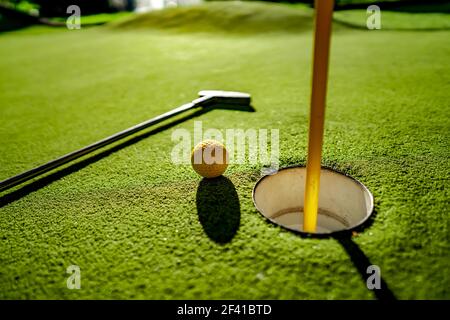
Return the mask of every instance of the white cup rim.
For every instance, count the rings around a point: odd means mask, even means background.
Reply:
[[[363,191],[369,198],[368,213],[363,219],[349,227],[338,231],[322,232],[311,233],[288,227],[284,225],[278,223],[273,219],[266,216],[258,206],[255,198],[256,190],[261,182],[268,177],[276,174],[281,171],[292,169],[301,168],[306,168],[306,165],[292,165],[278,169],[275,173],[263,175],[255,184],[252,191],[252,199],[255,207],[263,218],[269,222],[274,224],[282,228],[302,235],[309,236],[328,236],[332,235],[351,231],[356,229],[360,227],[368,221],[372,216],[374,212],[374,199],[372,194],[368,188],[359,180],[347,174],[330,167],[326,166],[321,166],[321,170],[326,170],[346,177],[350,179],[360,187]]]

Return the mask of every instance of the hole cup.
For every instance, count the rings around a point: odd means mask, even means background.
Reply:
[[[312,234],[321,235],[331,234],[336,232],[354,229],[364,223],[372,214],[374,207],[373,197],[370,191],[358,180],[329,168],[322,167],[320,185],[318,218],[316,232]],[[303,231],[303,214],[306,170],[305,166],[294,166],[281,169],[276,174],[263,176],[256,184],[253,190],[253,201],[257,209],[262,215],[273,223],[295,232],[310,234]]]

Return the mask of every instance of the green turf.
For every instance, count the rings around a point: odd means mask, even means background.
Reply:
[[[212,88],[247,91],[253,95],[254,113],[218,109],[184,121],[111,153],[41,188],[5,205],[11,191],[2,193],[0,215],[0,298],[76,299],[81,298],[215,298],[324,299],[375,298],[374,292],[368,290],[357,268],[361,255],[380,267],[383,279],[397,298],[450,299],[448,226],[450,109],[449,104],[449,31],[369,31],[341,27],[334,33],[332,52],[323,162],[361,180],[374,194],[377,214],[372,224],[350,240],[360,249],[349,254],[336,239],[305,239],[266,222],[256,211],[251,200],[252,187],[259,176],[259,166],[247,164],[230,166],[220,187],[204,183],[189,166],[175,166],[171,161],[171,133],[177,128],[193,129],[194,120],[202,120],[204,128],[280,128],[281,166],[305,163],[312,46],[312,31],[266,33],[183,33],[141,28],[122,32],[109,27],[47,33],[31,29],[0,35],[0,178],[8,177],[170,109],[195,97],[198,90]],[[81,267],[81,290],[67,290],[65,269],[73,263]]]
[[[438,13],[434,12],[425,14],[421,13],[416,13],[398,12],[381,10],[381,21],[382,29],[387,30],[410,30],[414,31],[429,30],[450,30],[450,17],[449,13]],[[335,21],[352,26],[362,28],[366,28],[366,21],[370,14],[367,14],[366,10],[344,10],[335,12],[334,17]]]
[[[124,11],[126,12],[103,13],[88,15],[80,15],[80,25],[85,26],[98,25],[107,23],[118,20],[124,19],[134,15],[133,13]],[[56,17],[51,19],[51,21],[60,22],[66,22],[67,17]]]
[[[179,32],[220,32],[244,34],[246,33],[277,32],[299,32],[312,29],[313,22],[311,18],[312,9],[303,7],[299,10],[292,10],[291,6],[269,4],[258,2],[243,3],[236,1],[229,2],[212,2],[207,5],[190,7],[170,8],[163,11],[155,11],[138,15],[129,19],[121,20],[116,23],[112,24],[112,28],[125,30],[154,29],[161,29]]]

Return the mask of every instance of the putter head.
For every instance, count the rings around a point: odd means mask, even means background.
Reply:
[[[200,97],[211,97],[211,99],[208,99],[209,104],[214,104],[237,105],[246,106],[250,105],[251,99],[251,95],[247,93],[239,92],[228,91],[214,90],[203,90],[198,93]]]

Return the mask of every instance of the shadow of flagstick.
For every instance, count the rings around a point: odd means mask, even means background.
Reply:
[[[352,239],[352,235],[353,231],[360,233],[368,229],[375,221],[375,217],[378,213],[376,209],[374,209],[369,219],[368,219],[362,224],[350,230],[344,230],[335,232],[331,234],[296,234],[303,238],[324,239],[333,239],[339,242],[350,258],[353,264],[356,268],[362,279],[365,287],[367,287],[367,279],[371,276],[367,272],[367,267],[374,265],[360,248]],[[378,300],[397,300],[395,296],[385,281],[380,274],[380,282],[381,288],[371,290]]]
[[[230,105],[218,104],[207,108],[203,108],[176,120],[152,130],[133,137],[132,139],[126,140],[111,148],[94,155],[88,156],[83,160],[74,163],[65,168],[49,174],[49,175],[42,177],[18,189],[0,197],[0,208],[44,187],[70,174],[80,170],[118,151],[134,144],[148,137],[166,130],[186,121],[200,116],[208,112],[216,109],[231,110],[250,112],[255,112],[255,109],[251,106]]]
[[[363,280],[365,286],[368,277],[367,268],[372,265],[373,265],[363,251],[359,247],[351,238],[351,234],[342,234],[334,238],[343,246],[343,247],[347,253],[350,257],[354,265],[357,269],[361,276]],[[381,289],[372,289],[377,299],[382,300],[396,300],[396,298],[389,288],[387,284],[384,279],[380,276]]]

